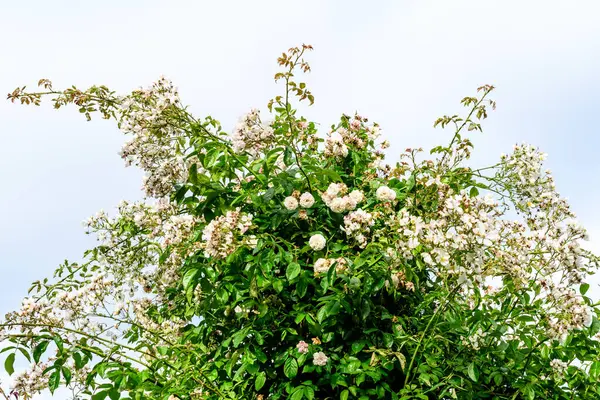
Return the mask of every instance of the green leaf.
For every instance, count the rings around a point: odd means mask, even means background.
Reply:
[[[288,265],[286,272],[286,276],[289,281],[291,281],[299,275],[301,271],[301,268],[299,264],[295,262],[293,262]]]
[[[414,187],[416,182],[415,181],[415,176],[413,175],[411,175],[407,181],[406,188],[406,192],[410,192],[413,188]]]
[[[111,388],[113,389],[109,390],[108,395],[109,396],[111,400],[119,400],[121,397],[119,391],[115,388]]]
[[[67,386],[71,381],[72,375],[70,371],[67,367],[62,367],[62,373],[65,380]]]
[[[326,278],[328,282],[329,286],[331,286],[334,284],[336,276],[336,268],[332,267],[331,266],[327,272]]]
[[[91,397],[91,400],[103,400],[107,397],[108,393],[107,391],[102,391],[95,394]]]
[[[313,400],[315,395],[314,390],[313,388],[309,386],[305,386],[303,390],[304,392],[304,396],[309,400]]]
[[[10,353],[6,359],[4,364],[5,370],[9,375],[12,375],[14,373],[14,369],[15,353]]]
[[[351,347],[352,349],[352,353],[355,354],[359,352],[364,348],[366,343],[365,342],[364,340],[359,340],[361,341],[356,341],[352,343]]]
[[[327,305],[322,306],[320,310],[317,313],[317,319],[320,325],[327,315],[327,309],[328,305],[326,304]]]
[[[266,381],[266,377],[265,372],[260,372],[257,376],[255,382],[255,390],[258,391],[263,387]]]
[[[48,341],[44,341],[44,342],[39,343],[35,348],[33,352],[33,359],[37,364],[40,360],[41,356],[45,351],[47,348],[49,343]]]
[[[581,295],[585,295],[589,289],[590,287],[591,286],[587,283],[584,283],[580,285],[579,290],[581,294]]]
[[[493,379],[495,384],[498,386],[502,383],[503,377],[501,373],[495,374]]]
[[[290,398],[292,400],[301,400],[304,396],[304,388],[301,386],[297,388],[296,389],[292,394]]]
[[[48,385],[49,388],[52,394],[59,387],[60,383],[60,370],[56,369],[51,373],[51,374],[49,378]]]
[[[279,294],[283,289],[283,284],[282,280],[278,279],[277,279],[273,281],[273,287]]]
[[[356,374],[359,369],[360,369],[361,363],[357,358],[353,357],[352,356],[349,360],[348,364],[346,366],[346,370],[345,372],[349,374]]]
[[[222,288],[217,289],[216,294],[217,299],[219,299],[222,303],[226,303],[227,302],[229,298],[229,294],[228,293],[225,289],[221,287]]]
[[[314,175],[321,176],[326,176],[330,178],[332,180],[336,182],[342,182],[342,179],[339,174],[338,175],[335,171],[328,169],[321,169],[323,170],[316,171],[315,170]]]
[[[406,362],[406,358],[403,353],[397,352],[395,353],[394,353],[398,360],[400,364],[403,371],[405,370]]]
[[[285,361],[284,368],[284,372],[285,376],[289,378],[293,378],[297,375],[298,369],[298,365],[296,359],[292,357],[290,357]]]
[[[593,317],[592,325],[590,327],[590,335],[593,336],[597,333],[600,332],[600,320],[599,320],[595,317]]]
[[[298,295],[298,296],[302,298],[306,293],[308,286],[308,281],[305,279],[300,279],[296,285],[296,292]]]
[[[234,335],[233,336],[233,343],[234,347],[238,347],[243,340],[246,339],[247,335],[251,328],[251,326],[249,326],[239,331]]]
[[[470,197],[475,197],[479,195],[479,192],[477,188],[476,187],[472,187],[470,190]]]
[[[54,337],[53,335],[53,340],[55,343],[57,347],[59,354],[63,352],[64,350],[63,342],[61,337],[57,335],[55,335]]]
[[[479,372],[477,368],[473,362],[468,366],[468,374],[471,379],[475,382],[477,382],[479,377]]]
[[[200,270],[195,268],[189,270],[184,274],[183,281],[183,285],[186,290],[191,287],[194,281],[194,279],[199,271]]]
[[[327,279],[322,279],[320,285],[323,291],[323,292],[327,292],[327,291],[329,287],[329,280]]]
[[[329,302],[327,309],[327,316],[332,316],[338,314],[339,311],[341,306],[339,301],[335,300],[337,301],[333,301]]]
[[[526,394],[528,399],[530,400],[534,400],[535,398],[535,392],[531,385],[526,385],[523,392]]]
[[[290,146],[288,146],[285,148],[284,155],[284,163],[287,165],[292,165],[294,161],[292,157],[292,150]]]
[[[365,299],[363,299],[361,303],[361,307],[360,314],[361,312],[361,317],[364,321],[368,317],[371,311],[371,306],[370,308],[369,300]]]
[[[347,389],[343,391],[342,392],[340,395],[340,400],[347,400],[349,396],[349,392]]]
[[[268,203],[273,197],[275,193],[275,189],[274,188],[270,188],[264,193],[263,198],[264,202]]]
[[[540,353],[542,357],[546,359],[549,358],[550,354],[550,347],[545,345],[542,345],[540,349]]]
[[[77,370],[81,369],[85,364],[83,361],[83,360],[80,353],[74,353],[73,356],[72,356],[75,363],[75,366]]]
[[[27,350],[21,347],[18,349],[29,362],[31,362],[31,358]]]
[[[589,374],[592,379],[598,379],[600,376],[600,361],[594,361],[590,366],[589,370]]]
[[[360,386],[365,380],[367,375],[363,373],[360,373],[356,378],[355,382],[357,386]]]

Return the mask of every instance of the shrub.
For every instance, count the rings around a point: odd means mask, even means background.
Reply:
[[[54,279],[35,282],[21,309],[6,316],[0,331],[5,341],[6,369],[11,374],[16,355],[32,362],[31,369],[17,377],[13,393],[24,399],[44,388],[72,387],[77,398],[109,399],[515,399],[520,398],[599,399],[598,308],[586,294],[589,286],[584,279],[598,268],[598,258],[580,247],[586,231],[574,222],[574,213],[556,191],[552,176],[542,168],[545,155],[530,145],[518,145],[494,165],[476,170],[466,165],[473,149],[469,134],[482,130],[480,123],[496,105],[489,97],[493,86],[481,86],[476,96],[462,99],[467,116],[443,116],[434,125],[451,130],[449,144],[432,148],[428,159],[422,149],[407,149],[393,166],[385,163],[380,127],[361,115],[344,115],[327,131],[319,134],[318,125],[300,116],[294,107],[302,101],[312,105],[315,98],[295,74],[311,70],[304,58],[311,46],[291,48],[278,59],[282,71],[274,75],[285,90],[268,103],[269,118],[254,109],[242,117],[229,135],[213,117],[196,118],[183,106],[176,88],[163,77],[148,88],[121,97],[103,86],[57,91],[48,80],[40,80],[41,93],[19,88],[9,95],[11,101],[37,105],[48,95],[57,109],[73,103],[89,119],[93,113],[115,120],[129,139],[120,153],[127,164],[144,169],[145,202],[122,202],[114,217],[102,212],[86,221],[88,232],[96,235],[100,244],[87,252],[83,263],[66,263],[57,269]]]

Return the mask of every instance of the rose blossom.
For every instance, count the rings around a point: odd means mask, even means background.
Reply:
[[[315,201],[314,196],[310,193],[306,192],[306,193],[301,194],[299,202],[301,207],[305,208],[309,208],[313,206]]]
[[[308,343],[304,342],[305,341],[300,341],[296,346],[299,353],[306,354],[308,351],[309,346]]]
[[[316,276],[322,273],[324,273],[328,271],[330,266],[330,261],[324,258],[319,258],[315,263],[313,267],[314,271],[314,275]]]
[[[376,194],[376,196],[378,200],[383,201],[391,201],[395,200],[396,196],[396,192],[388,187],[386,186],[381,186],[377,189]]]
[[[309,244],[312,249],[316,251],[322,250],[326,245],[326,240],[324,236],[320,234],[314,234],[309,240]]]
[[[328,357],[322,352],[318,352],[313,355],[313,364],[317,366],[324,366],[326,365],[328,361]]]
[[[284,199],[284,205],[286,209],[292,211],[297,209],[298,207],[298,201],[295,197],[289,196]]]

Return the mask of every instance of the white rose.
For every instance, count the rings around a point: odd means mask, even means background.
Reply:
[[[351,211],[355,209],[357,205],[357,203],[349,194],[348,196],[344,196],[343,198],[345,205],[345,211]]]
[[[349,195],[350,198],[357,204],[362,202],[363,200],[364,202],[364,195],[362,191],[358,190],[353,190]]]
[[[391,201],[395,200],[396,196],[396,192],[388,187],[386,186],[382,186],[377,189],[376,194],[377,199],[381,201]]]
[[[333,199],[329,205],[331,210],[337,213],[345,212],[346,208],[346,203],[343,198],[337,198]]]
[[[317,366],[324,366],[326,365],[328,361],[328,357],[322,352],[318,352],[313,354],[313,364]]]
[[[434,263],[434,262],[430,254],[426,252],[424,252],[420,254],[422,255],[423,260],[426,264],[433,265]]]
[[[309,208],[313,206],[315,202],[315,200],[312,194],[307,192],[301,195],[300,198],[299,202],[301,207],[305,208]]]
[[[346,157],[348,154],[348,149],[346,145],[342,143],[338,149],[337,150],[337,155],[339,156]]]
[[[289,196],[284,199],[284,204],[285,208],[291,211],[296,210],[298,207],[298,201],[295,197]]]
[[[326,245],[326,240],[324,236],[320,234],[314,234],[309,240],[309,244],[312,249],[316,251],[322,250]]]
[[[338,195],[339,194],[343,194],[343,193],[346,189],[345,185],[342,183],[331,183],[328,187],[326,194],[330,197],[334,197]]]
[[[326,259],[322,258],[319,258],[315,263],[313,267],[314,273],[315,276],[328,272],[330,265],[330,261]]]

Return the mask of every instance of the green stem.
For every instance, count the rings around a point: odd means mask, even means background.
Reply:
[[[285,78],[286,87],[285,102],[286,117],[292,137],[292,142],[290,147],[294,153],[295,157],[296,163],[300,171],[305,178],[310,192],[312,192],[312,187],[308,176],[302,167],[298,151],[295,146],[294,139],[294,129],[292,117],[290,111],[291,106],[289,102],[289,94],[290,90],[289,87],[290,77],[294,68],[296,67],[298,62],[304,53],[304,48],[297,56],[295,60],[291,65]]]
[[[404,388],[408,385],[411,374],[410,373],[413,365],[416,359],[418,351],[420,350],[424,338],[430,327],[439,314],[444,310],[451,296],[457,291],[460,286],[458,285],[444,298],[443,302],[432,316],[429,321],[421,335],[418,343],[412,356],[408,367],[406,370],[406,375],[404,383]]]
[[[454,135],[448,147],[449,148],[451,148],[459,134],[466,125],[470,120],[471,117],[475,111],[479,107],[491,90],[488,90],[484,92],[484,93],[477,103],[473,106],[469,113],[467,117],[463,122],[461,126],[456,130]],[[443,156],[441,162],[442,165],[448,153],[446,152]]]

